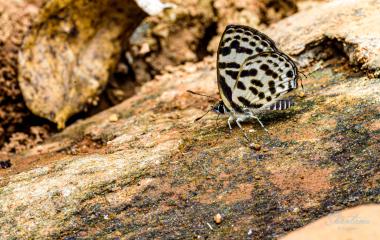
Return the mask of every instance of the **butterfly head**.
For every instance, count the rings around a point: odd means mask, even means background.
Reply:
[[[223,102],[224,101],[219,101],[217,104],[212,107],[212,111],[217,113],[219,114],[223,114],[227,111],[225,111],[225,106]]]

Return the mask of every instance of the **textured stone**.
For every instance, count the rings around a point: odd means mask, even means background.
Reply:
[[[84,109],[87,104],[96,104],[96,98],[108,82],[109,75],[114,69],[119,59],[123,36],[129,36],[146,15],[136,4],[133,0],[101,1],[103,0],[89,1],[83,0],[77,1],[67,0],[63,1],[51,0],[46,2],[40,13],[36,19],[30,32],[25,39],[19,59],[19,82],[27,106],[33,113],[57,123],[58,128],[63,128],[68,118]]]
[[[24,125],[26,119],[30,114],[24,103],[17,79],[18,52],[24,36],[28,29],[34,16],[37,14],[38,10],[35,6],[24,1],[9,0],[9,1],[0,1],[0,85],[0,147],[9,139],[12,134],[16,132],[18,127]]]
[[[325,51],[327,47],[339,50],[336,45],[328,47],[322,42],[331,41],[342,45],[340,51],[343,51],[348,56],[350,63],[361,66],[364,69],[368,69],[375,72],[379,70],[380,64],[380,25],[377,24],[380,20],[378,9],[380,8],[380,1],[376,0],[363,0],[359,1],[355,0],[344,1],[337,0],[321,4],[309,10],[300,12],[274,25],[267,32],[280,46],[286,52],[293,55],[299,55],[303,52],[307,53],[300,57],[301,63],[307,64],[312,60],[316,59],[314,55],[307,57],[312,47],[316,53]],[[304,58],[310,58],[309,60]]]
[[[253,142],[262,145],[259,152],[250,148],[241,131],[235,126],[230,133],[225,118],[216,121],[217,116],[210,113],[197,123],[193,121],[216,102],[212,99],[189,94],[187,89],[217,97],[215,58],[208,57],[196,64],[190,63],[176,67],[143,86],[135,96],[108,110],[72,125],[43,144],[12,159],[12,167],[0,171],[0,235],[4,238],[77,238],[174,239],[178,238],[245,239],[247,235],[258,239],[277,238],[331,213],[353,206],[370,203],[379,203],[380,109],[380,79],[367,77],[365,72],[353,72],[346,59],[336,54],[323,61],[325,68],[302,69],[313,72],[303,82],[305,94],[294,94],[296,106],[286,111],[265,113],[260,117],[270,134],[266,133],[257,122],[242,125]],[[223,216],[223,222],[217,226],[212,220],[216,212]],[[288,43],[282,42],[282,47],[292,43],[290,35]],[[119,117],[116,121],[110,117],[115,114]],[[276,31],[287,31],[280,27]]]

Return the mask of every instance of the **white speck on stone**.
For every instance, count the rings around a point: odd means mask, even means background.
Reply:
[[[172,3],[163,3],[159,0],[136,0],[137,5],[150,15],[155,15],[159,13],[163,10],[167,8],[172,8],[176,7],[176,5]]]
[[[300,212],[300,208],[296,207],[295,207],[292,212],[295,213],[299,213]]]
[[[62,195],[63,197],[67,197],[70,196],[72,191],[70,189],[66,188],[62,190]]]

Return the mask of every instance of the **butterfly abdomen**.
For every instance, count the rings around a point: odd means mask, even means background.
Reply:
[[[294,102],[290,99],[285,99],[283,100],[279,100],[273,104],[269,106],[269,110],[285,110],[291,107],[292,106],[294,106]]]

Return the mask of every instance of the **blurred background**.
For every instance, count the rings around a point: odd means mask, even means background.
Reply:
[[[194,63],[214,54],[217,49],[219,38],[226,25],[231,23],[247,25],[262,30],[282,19],[303,10],[317,6],[325,1],[279,0],[192,0],[174,1],[161,1],[166,5],[160,13],[150,16],[142,12],[137,16],[133,16],[137,20],[132,24],[126,24],[117,37],[119,46],[112,54],[112,63],[98,66],[108,73],[102,75],[103,80],[101,86],[96,87],[96,91],[87,96],[84,101],[72,103],[79,106],[64,118],[67,126],[79,119],[85,118],[119,103],[133,95],[141,85],[154,79],[156,75],[169,71],[175,66],[190,62]],[[64,28],[70,28],[70,23],[63,27],[61,22],[73,21],[77,23],[86,21],[74,17],[81,5],[81,0],[75,4],[67,1],[21,0],[0,1],[0,115],[0,153],[16,153],[29,148],[41,142],[52,134],[58,131],[55,124],[45,118],[43,111],[44,104],[37,103],[32,107],[34,114],[27,107],[18,80],[24,78],[19,76],[19,51],[28,51],[31,47],[26,46],[22,48],[24,38],[28,37],[31,44],[42,36],[46,35],[55,36],[58,30],[54,29],[54,25]],[[114,15],[113,11],[117,11],[116,7],[108,11],[100,11],[85,17],[107,18],[104,14]],[[100,31],[99,24],[89,25],[80,28],[82,32]],[[44,69],[42,65],[31,61],[28,66],[22,65],[20,69]],[[60,95],[65,94],[62,88],[57,89],[49,88],[49,95]],[[48,81],[42,78],[55,78],[57,73],[50,71],[40,78],[40,82]],[[37,91],[47,92],[46,86],[34,82],[33,87]],[[44,26],[53,25],[52,29],[36,31],[37,25]],[[104,39],[97,43],[98,50],[109,51],[102,43]],[[83,50],[79,43],[71,43],[71,48],[79,48],[77,55]],[[49,63],[57,67],[56,58],[42,60]],[[75,36],[80,31],[72,27],[68,35]],[[128,8],[132,1],[124,1],[118,5]],[[99,1],[95,1],[93,8],[104,8]],[[77,92],[87,91],[80,86],[75,86]],[[58,41],[71,41],[69,37]],[[35,75],[41,76],[46,73],[39,72]],[[30,86],[26,86],[24,92],[28,92]],[[30,40],[34,35],[38,35],[35,40]],[[62,16],[63,9],[69,9]],[[56,22],[57,18],[63,21]],[[85,7],[80,12],[86,11]],[[25,75],[31,75],[28,71]]]

